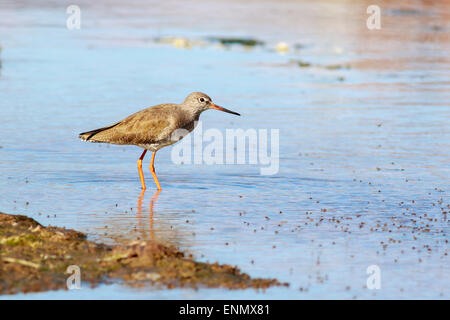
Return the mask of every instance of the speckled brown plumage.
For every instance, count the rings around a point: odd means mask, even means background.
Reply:
[[[113,125],[80,134],[80,138],[85,141],[126,145],[136,145],[149,150],[155,151],[167,145],[177,141],[170,141],[172,133],[177,129],[184,128],[190,132],[194,128],[190,114],[177,104],[161,104],[140,111],[124,119]]]

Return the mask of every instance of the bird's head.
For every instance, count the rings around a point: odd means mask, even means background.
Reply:
[[[196,113],[200,113],[204,111],[209,109],[213,109],[229,113],[240,116],[240,114],[219,106],[214,104],[209,96],[203,93],[199,92],[194,92],[190,94],[189,94],[183,103],[184,106],[195,111]]]

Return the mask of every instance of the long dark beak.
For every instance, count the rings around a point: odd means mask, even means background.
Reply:
[[[214,104],[212,104],[211,103],[210,108],[213,109],[229,113],[239,116],[240,116],[240,114],[235,112],[222,107],[218,106]]]

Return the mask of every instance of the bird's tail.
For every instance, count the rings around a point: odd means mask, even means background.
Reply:
[[[93,137],[99,133],[112,128],[121,123],[119,122],[115,124],[113,124],[113,125],[97,129],[86,132],[84,132],[79,134],[79,138],[84,141],[99,142],[104,142],[100,139],[96,139]]]

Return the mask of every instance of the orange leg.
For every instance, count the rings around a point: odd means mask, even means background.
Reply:
[[[142,154],[140,158],[138,159],[137,163],[139,175],[142,187],[142,190],[144,190],[146,189],[144,177],[142,169],[142,162],[147,151],[146,149],[145,149]]]
[[[153,152],[150,166],[150,170],[156,184],[158,190],[161,190],[161,188],[157,177],[156,174],[154,166],[154,163],[156,151],[154,152]]]

